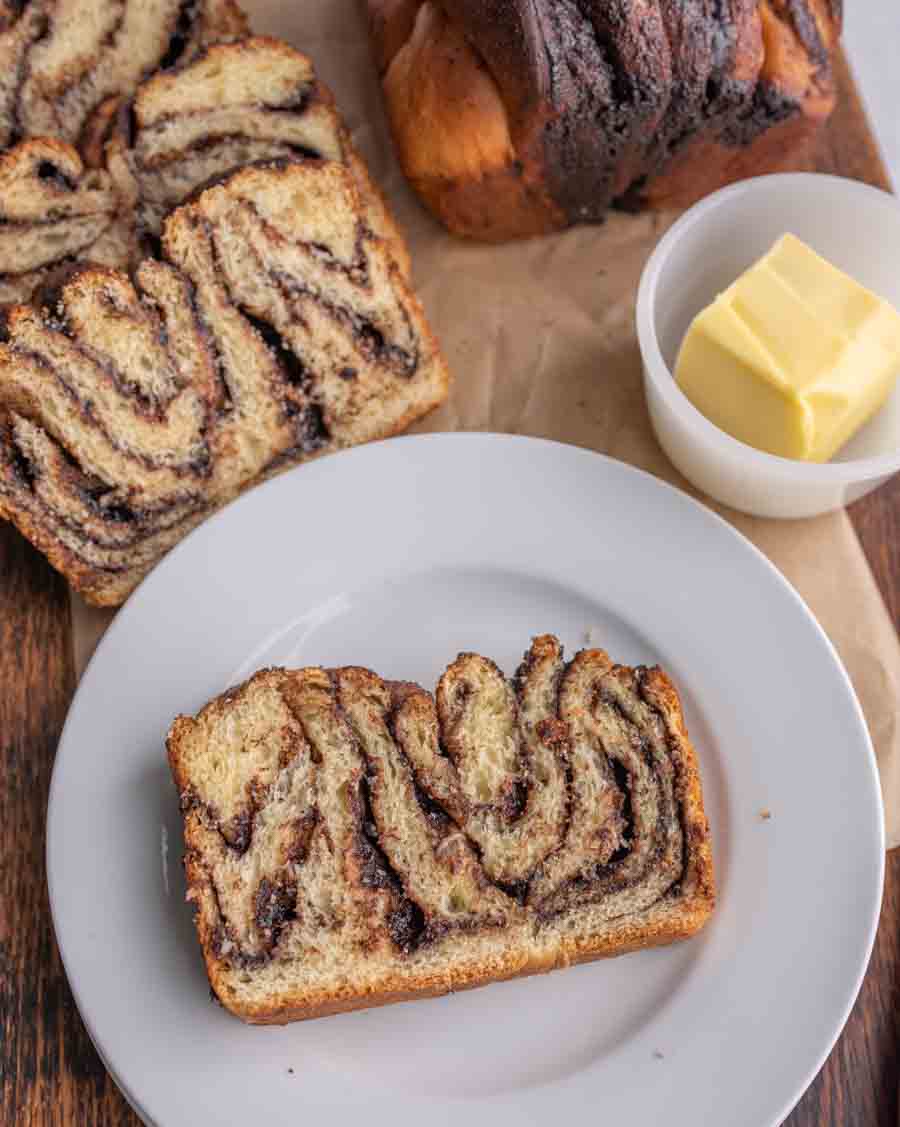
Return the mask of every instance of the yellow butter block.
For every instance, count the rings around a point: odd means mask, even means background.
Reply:
[[[900,371],[900,315],[890,305],[841,272],[792,235],[784,235],[768,253],[694,319],[682,345],[676,367],[676,381],[693,404],[716,425],[734,437],[762,451],[789,458],[823,462],[831,458],[884,403]]]

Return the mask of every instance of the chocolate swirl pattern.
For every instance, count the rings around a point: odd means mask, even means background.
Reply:
[[[20,141],[0,157],[0,270],[0,417],[0,515],[13,521],[90,602],[119,604],[151,566],[204,516],[256,481],[317,454],[399,431],[445,398],[449,375],[419,306],[406,284],[410,261],[401,236],[308,58],[275,40],[243,38],[244,20],[231,0],[204,0],[71,4],[66,0],[40,0],[4,8],[0,4],[0,101],[0,146],[39,130],[56,135]]]
[[[132,210],[140,237],[158,237],[165,215],[200,186],[240,166],[264,160],[310,156],[345,162],[352,172],[365,205],[368,224],[375,233],[389,241],[405,272],[409,271],[404,245],[382,197],[371,181],[334,106],[330,93],[317,80],[310,59],[281,42],[260,37],[207,47],[191,61],[151,77],[139,87],[131,102],[107,103],[96,113],[91,156],[97,165],[105,162],[120,195]]]
[[[114,264],[128,254],[117,239],[116,218],[119,206],[117,195],[106,172],[86,170],[77,151],[63,142],[42,138],[20,143],[0,156],[0,302],[26,301],[43,281],[48,267],[68,256],[88,253],[94,260]]]
[[[809,141],[835,105],[836,92],[831,62],[842,24],[839,0],[368,0],[369,24],[391,124],[404,172],[431,211],[455,234],[487,241],[501,241],[600,220],[610,206],[685,206],[728,182],[777,169]]]
[[[133,211],[96,156],[107,115],[156,67],[192,59],[207,43],[246,34],[245,19],[231,0],[24,0],[0,0],[0,151],[0,206],[0,304],[29,301],[51,267],[77,257],[115,268],[138,262]]]
[[[266,670],[204,707],[196,718],[178,717],[168,735],[168,753],[185,820],[188,891],[212,988],[226,1007],[249,1022],[280,1022],[474,985],[685,937],[702,927],[714,904],[711,853],[697,767],[674,686],[660,669],[618,667],[601,650],[582,651],[567,663],[556,637],[536,637],[512,683],[487,658],[464,653],[447,669],[433,696],[417,685],[387,682],[365,668]]]
[[[117,272],[93,266],[73,266],[33,305],[10,309],[0,350],[0,514],[14,521],[89,600],[103,604],[120,603],[159,556],[205,515],[269,473],[330,450],[394,432],[444,398],[448,376],[439,350],[388,246],[369,228],[354,177],[344,163],[308,159],[244,168],[171,213],[163,227],[160,258],[141,261],[132,280]]]
[[[6,147],[23,137],[48,136],[76,144],[91,113],[105,98],[131,92],[145,75],[193,56],[204,43],[246,34],[246,19],[231,0],[4,0],[0,4],[0,146]]]

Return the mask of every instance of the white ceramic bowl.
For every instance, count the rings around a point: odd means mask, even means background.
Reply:
[[[637,331],[643,359],[647,402],[656,437],[673,463],[693,484],[717,500],[753,515],[784,518],[810,517],[842,507],[874,489],[900,469],[900,385],[883,408],[828,464],[809,464],[760,452],[726,434],[703,416],[679,389],[672,375],[680,344],[694,316],[787,232],[793,233],[830,261],[900,309],[900,206],[891,195],[857,182],[819,174],[787,174],[756,178],[721,190],[690,209],[664,236],[645,266],[637,299]]]

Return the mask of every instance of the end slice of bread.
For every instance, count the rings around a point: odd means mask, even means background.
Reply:
[[[714,908],[713,865],[698,768],[675,688],[661,669],[615,666],[602,650],[583,651],[566,663],[557,638],[536,637],[512,683],[487,658],[462,654],[442,676],[435,697],[417,685],[392,683],[365,669],[267,669],[211,702],[195,717],[179,716],[168,734],[168,756],[184,816],[188,892],[211,987],[226,1009],[250,1023],[280,1023],[443,993],[686,938],[701,929]]]

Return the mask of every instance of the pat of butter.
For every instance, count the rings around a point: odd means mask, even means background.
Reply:
[[[787,458],[826,462],[884,403],[900,370],[900,315],[891,306],[824,260],[797,238],[786,234],[773,249],[695,318],[682,345],[676,367],[676,381],[693,404],[722,430],[757,449]]]

